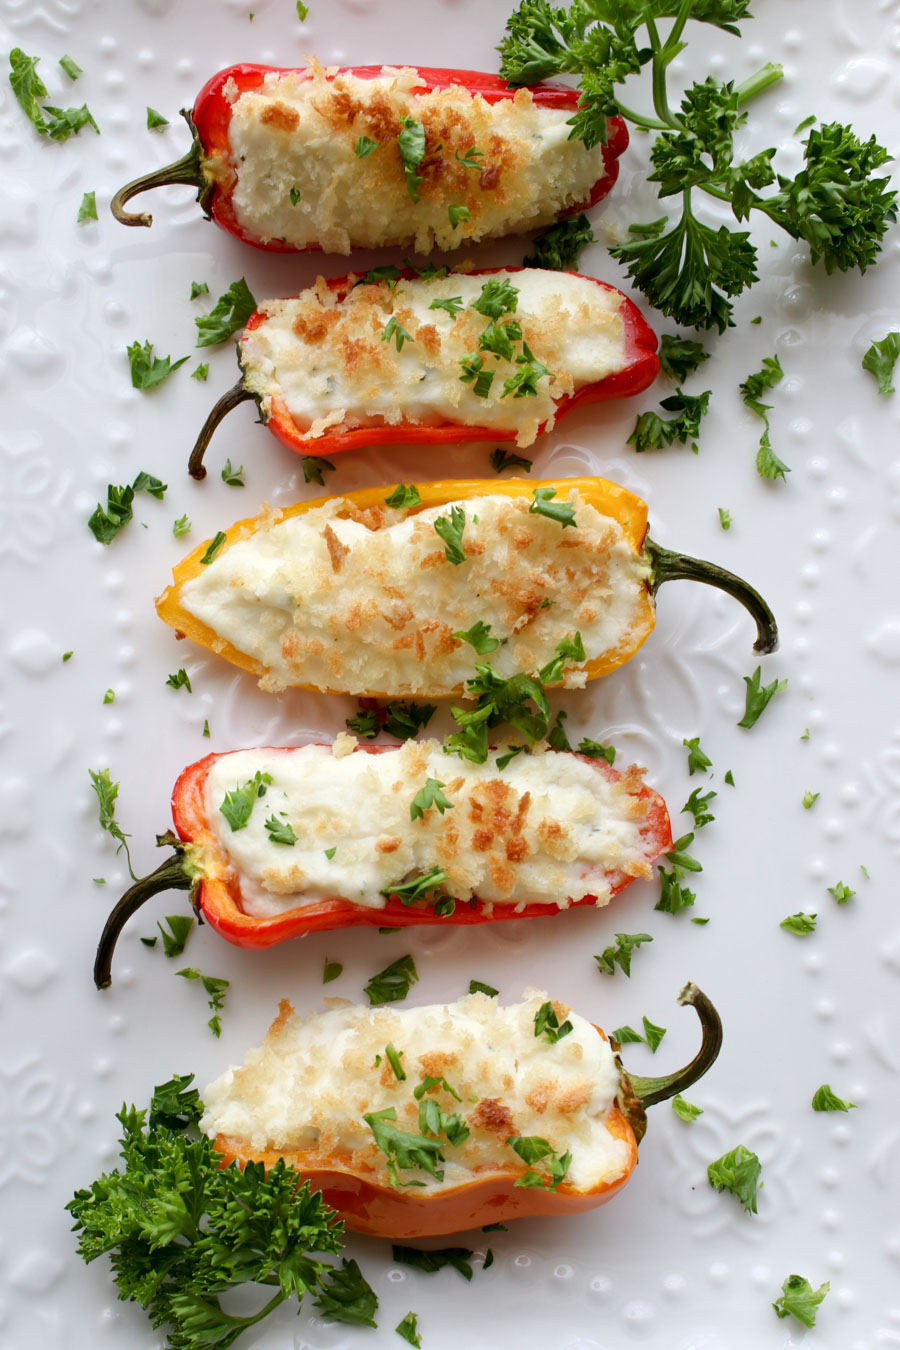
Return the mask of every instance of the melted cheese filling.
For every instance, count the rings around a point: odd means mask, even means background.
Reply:
[[[286,409],[298,429],[311,438],[356,427],[414,421],[427,425],[453,423],[516,431],[519,445],[532,444],[542,423],[552,424],[557,401],[626,368],[627,361],[620,292],[580,276],[532,268],[485,277],[452,273],[446,277],[357,285],[342,299],[322,280],[296,298],[265,302],[265,322],[245,333],[240,348],[246,388],[259,396],[264,417]],[[488,283],[506,281],[516,290],[515,309],[498,319],[494,328],[513,322],[521,332],[500,355],[478,347],[491,320],[472,306]],[[548,374],[539,374],[532,393],[503,392],[522,370],[523,342]],[[465,381],[463,361],[473,357],[482,362],[478,375],[492,377],[487,393],[474,378]],[[450,298],[462,302],[455,314],[432,306]]]
[[[621,1177],[629,1164],[629,1146],[606,1127],[620,1084],[610,1044],[587,1021],[561,1003],[553,1002],[560,1025],[568,1017],[573,1030],[553,1045],[535,1034],[535,1016],[548,995],[527,990],[524,1002],[501,1008],[496,999],[477,992],[451,1004],[406,1009],[345,1007],[300,1018],[285,1002],[263,1045],[249,1052],[244,1066],[230,1069],[206,1089],[201,1129],[210,1136],[225,1135],[256,1149],[309,1154],[355,1171],[374,1172],[381,1184],[389,1184],[387,1161],[363,1115],[394,1107],[397,1129],[419,1135],[419,1106],[413,1091],[427,1076],[443,1078],[462,1100],[438,1085],[427,1092],[444,1114],[461,1116],[469,1136],[456,1146],[444,1141],[441,1182],[419,1167],[397,1170],[399,1182],[419,1181],[434,1192],[460,1184],[472,1173],[499,1169],[528,1170],[506,1141],[509,1136],[545,1138],[557,1156],[572,1153],[565,1184],[585,1191]],[[399,1082],[384,1052],[389,1043],[398,1052],[407,1079]]]
[[[378,507],[361,512],[340,497],[291,518],[264,525],[222,552],[180,591],[181,607],[268,670],[261,683],[270,690],[303,684],[336,692],[442,696],[460,689],[478,661],[489,664],[503,677],[535,671],[553,659],[559,642],[580,632],[588,660],[625,647],[642,606],[650,564],[633,551],[618,522],[582,501],[573,489],[576,528],[564,528],[556,521],[529,511],[529,500],[502,495],[472,498],[457,504],[465,511],[462,564],[451,564],[434,522],[450,518],[452,503],[411,514]],[[469,631],[480,620],[500,646],[481,655],[456,633]],[[568,661],[563,682],[574,687],[586,681],[582,664]]]
[[[407,741],[401,748],[375,754],[356,749],[354,738],[342,733],[332,746],[310,745],[295,749],[238,751],[218,758],[211,767],[205,785],[205,813],[220,847],[239,876],[243,910],[253,917],[267,917],[336,896],[376,910],[387,903],[381,892],[440,868],[446,875],[435,892],[454,897],[461,905],[477,895],[483,902],[522,906],[532,902],[565,909],[570,901],[592,895],[600,906],[609,902],[612,875],[649,876],[654,845],[642,837],[651,799],[639,797],[642,770],[631,768],[619,778],[601,762],[589,763],[566,753],[520,754],[499,771],[496,749],[479,765],[444,754],[439,741]],[[255,802],[247,825],[233,831],[221,808],[227,794],[253,780],[257,772],[270,774],[272,782]],[[410,808],[429,778],[441,783],[450,808],[429,807],[413,821]],[[265,823],[288,824],[296,837],[295,844],[275,843]]]
[[[601,145],[588,150],[581,141],[569,139],[571,110],[538,107],[527,89],[491,104],[458,85],[434,93],[421,93],[422,83],[414,69],[385,67],[383,75],[369,80],[343,74],[329,79],[326,70],[313,60],[307,72],[268,73],[260,90],[242,93],[226,84],[223,93],[232,103],[227,171],[233,180],[233,207],[242,229],[258,241],[281,240],[299,249],[317,245],[327,252],[348,254],[355,247],[403,246],[426,254],[436,247],[446,251],[480,239],[525,232],[552,223],[563,212],[587,201],[595,183],[606,176]],[[397,143],[405,118],[413,118],[425,129],[425,157],[417,169],[419,200],[412,200]],[[378,142],[378,148],[361,159],[354,150],[361,137]],[[464,207],[470,214],[452,227],[449,206]]]

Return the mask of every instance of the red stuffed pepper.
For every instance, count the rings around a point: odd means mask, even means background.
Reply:
[[[176,183],[193,185],[206,216],[251,245],[283,253],[316,249],[347,254],[352,248],[398,246],[425,252],[538,228],[597,203],[612,188],[629,135],[621,118],[609,118],[606,143],[590,149],[569,137],[568,121],[577,109],[578,90],[551,84],[513,90],[497,76],[470,71],[369,66],[337,70],[312,61],[304,71],[240,64],[218,72],[202,89],[187,120],[193,136],[192,148],[180,161],[129,183],[113,198],[112,213],[125,225],[151,225],[151,215],[126,213],[127,200],[150,188]]]
[[[237,349],[243,376],[214,406],[194,446],[189,465],[193,477],[203,478],[202,456],[217,425],[240,401],[255,400],[261,420],[291,451],[326,456],[342,450],[383,443],[456,443],[469,440],[515,441],[525,447],[576,406],[634,395],[647,387],[658,375],[657,338],[630,300],[611,285],[580,274],[531,268],[488,269],[468,273],[429,268],[420,273],[390,266],[361,277],[322,278],[295,298],[267,301],[249,318]]]
[[[399,748],[361,746],[342,733],[333,744],[212,754],[183,771],[172,794],[173,819],[178,834],[159,837],[177,849],[154,873],[133,885],[110,915],[98,951],[94,977],[99,988],[109,984],[113,948],[124,923],[152,894],[169,889],[190,889],[196,912],[230,942],[249,948],[267,947],[310,932],[361,925],[471,924],[552,914],[573,906],[603,906],[636,877],[650,877],[653,862],[672,846],[669,819],[662,797],[643,784],[641,770],[633,766],[617,773],[604,760],[538,746],[528,755],[521,744],[494,748],[480,764],[445,753],[439,741],[408,741]]]

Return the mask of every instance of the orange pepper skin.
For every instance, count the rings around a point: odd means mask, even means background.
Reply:
[[[584,1213],[608,1202],[627,1184],[637,1162],[638,1148],[634,1132],[616,1103],[607,1115],[606,1126],[612,1136],[625,1142],[629,1150],[623,1174],[584,1192],[563,1182],[554,1190],[515,1186],[523,1170],[499,1167],[474,1175],[470,1182],[426,1196],[416,1188],[393,1188],[373,1171],[355,1170],[350,1159],[340,1160],[316,1152],[290,1153],[249,1149],[241,1140],[219,1135],[214,1146],[224,1157],[224,1163],[259,1161],[270,1167],[281,1157],[337,1211],[348,1229],[360,1233],[397,1240],[449,1235],[489,1224],[529,1217],[562,1217]]]
[[[624,488],[601,478],[575,478],[530,482],[524,479],[440,481],[418,485],[422,505],[413,511],[485,495],[501,495],[530,498],[536,488],[554,488],[562,499],[574,487],[586,502],[618,522],[633,553],[640,554],[647,533],[647,504]],[[205,541],[175,567],[172,583],[155,602],[159,617],[182,635],[259,677],[268,672],[260,662],[218,637],[215,632],[184,609],[180,602],[181,587],[205,570],[201,561],[208,547]],[[625,642],[587,662],[584,668],[589,680],[608,673],[626,663],[644,643],[655,625],[655,600],[648,586],[644,591]],[[344,499],[360,510],[382,505],[393,488],[387,485],[343,494]],[[263,516],[237,521],[226,533],[221,552],[265,523]],[[294,518],[328,502],[327,497],[295,504],[282,510],[282,519]],[[416,698],[463,697],[463,687],[448,691],[421,691]],[[387,699],[399,696],[399,690],[362,691],[357,696]],[[298,685],[303,688],[318,688],[310,685]],[[325,689],[320,692],[346,692]]]
[[[431,906],[404,905],[398,897],[389,897],[382,909],[363,906],[339,897],[317,901],[272,917],[254,917],[243,911],[239,879],[220,847],[208,820],[204,796],[205,782],[212,764],[222,756],[214,753],[185,769],[175,785],[172,800],[173,820],[180,839],[194,847],[195,856],[204,859],[194,902],[205,921],[228,942],[249,949],[262,949],[308,933],[359,926],[469,925],[556,915],[564,911],[541,904],[527,904],[520,910],[510,904],[458,903],[452,915],[437,915]],[[643,785],[634,795],[649,805],[644,831],[648,863],[663,855],[672,846],[671,825],[664,800],[652,789]],[[607,876],[612,895],[618,894],[635,878],[618,871]],[[598,772],[617,780],[620,775],[603,761],[587,760]],[[391,753],[391,746],[360,746],[356,753]],[[596,904],[596,897],[587,896],[568,905],[573,908]]]
[[[242,63],[220,71],[210,79],[197,96],[191,116],[204,162],[226,159],[230,153],[230,127],[233,99],[226,98],[225,87],[231,80],[239,95],[261,87],[267,75],[277,69],[266,65]],[[466,70],[419,67],[416,72],[424,82],[419,92],[426,93],[460,84],[489,103],[513,98],[517,91],[496,75]],[[245,231],[237,219],[232,200],[233,185],[227,174],[221,178],[216,173],[203,207],[216,224],[245,243],[270,252],[297,252],[296,247],[274,239],[263,242]],[[619,158],[628,147],[629,137],[625,122],[618,116],[608,118],[608,138],[602,154],[606,174],[594,185],[587,199],[564,212],[562,216],[570,216],[590,208],[605,197],[615,184],[619,170]],[[562,84],[544,83],[531,87],[535,104],[546,107],[568,109],[574,114],[577,109],[578,91]],[[375,79],[383,73],[381,65],[346,68],[337,73]]]
[[[389,426],[364,426],[343,431],[333,430],[313,438],[298,429],[283,401],[274,396],[268,420],[260,410],[260,418],[285,446],[296,453],[328,456],[341,451],[390,444],[447,444],[474,441],[510,442],[516,440],[517,430],[465,425],[454,422],[434,425],[405,420]],[[621,370],[561,397],[555,402],[554,423],[576,407],[633,396],[647,388],[659,373],[658,339],[632,301],[623,294],[620,312],[623,323],[626,364]],[[351,274],[328,280],[328,287],[342,299],[360,277]],[[247,320],[241,340],[266,321],[267,313],[257,311]],[[513,274],[525,270],[520,267],[476,269],[470,276],[487,276],[500,272]],[[582,278],[604,290],[615,291],[614,287],[591,276]],[[404,279],[414,279],[418,273],[409,269],[400,269]],[[541,425],[539,434],[547,428]]]

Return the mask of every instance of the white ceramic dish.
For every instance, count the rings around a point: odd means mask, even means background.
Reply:
[[[523,1350],[746,1350],[793,1345],[868,1350],[900,1344],[899,928],[895,902],[900,813],[900,606],[895,585],[900,525],[899,398],[879,398],[859,362],[868,344],[900,322],[898,234],[868,276],[826,278],[789,239],[758,229],[762,278],[689,388],[714,390],[697,457],[684,447],[638,457],[624,445],[637,413],[670,391],[662,384],[635,402],[578,412],[536,449],[535,476],[601,472],[649,498],[655,538],[741,571],[767,595],[782,625],[782,651],[762,661],[765,677],[790,681],[752,732],[739,731],[745,676],[756,667],[750,621],[724,598],[684,584],[662,591],[658,630],[637,659],[613,677],[555,701],[569,711],[569,734],[614,740],[623,759],[643,762],[675,813],[692,788],[681,740],[698,734],[713,763],[716,820],[698,838],[697,914],[708,926],[654,912],[657,886],[638,883],[606,911],[465,931],[327,934],[256,955],[228,947],[205,928],[192,934],[189,963],[231,980],[220,1042],[209,1035],[202,992],[139,942],[157,915],[135,921],[121,945],[115,987],[100,996],[89,981],[96,935],[126,872],[98,825],[87,769],[109,766],[138,868],[149,870],[177,772],[210,749],[296,741],[342,729],[351,700],[261,694],[250,678],[173,638],[151,607],[183,548],[258,507],[320,492],[303,484],[299,463],[241,409],[217,435],[205,484],[186,478],[186,453],[212,399],[235,379],[231,344],[211,351],[208,384],[188,379],[192,363],[150,396],[131,389],[124,347],[148,339],[173,358],[193,352],[192,279],[218,294],[242,274],[259,298],[347,269],[343,258],[274,257],[248,249],[202,220],[187,188],[156,194],[153,231],[124,231],[107,212],[111,193],[134,173],[182,154],[187,136],[176,114],[214,70],[240,59],[298,65],[307,51],[338,64],[384,61],[494,68],[508,0],[315,0],[302,27],[289,0],[158,0],[1,0],[0,46],[38,54],[55,102],[87,101],[102,129],[59,146],[41,141],[0,86],[2,309],[0,316],[0,560],[3,570],[0,933],[0,1195],[6,1220],[0,1253],[0,1345],[58,1350],[162,1346],[137,1307],[117,1303],[105,1263],[82,1267],[62,1207],[74,1189],[114,1163],[115,1111],[176,1071],[194,1070],[201,1086],[260,1039],[279,993],[308,1008],[319,1004],[325,955],[345,964],[329,993],[358,999],[367,976],[408,950],[416,955],[419,1001],[456,998],[474,975],[513,997],[538,982],[609,1028],[647,1016],[670,1029],[657,1055],[629,1046],[626,1061],[640,1073],[685,1061],[698,1039],[695,1019],[674,1000],[690,977],[718,1003],[725,1025],[724,1053],[692,1097],[705,1112],[693,1127],[656,1108],[628,1191],[588,1218],[520,1225],[491,1239],[495,1265],[465,1286],[452,1269],[430,1278],[393,1265],[383,1243],[349,1241],[381,1300],[380,1331],[349,1329],[285,1309],[241,1343],[265,1350],[401,1344],[392,1328],[414,1308],[427,1350],[515,1344]],[[784,145],[786,165],[800,165],[793,128],[813,110],[897,146],[900,31],[894,6],[769,0],[740,42],[723,34],[692,42],[682,74],[728,71],[740,80],[767,59],[784,62],[788,78],[752,109],[746,146]],[[659,211],[643,179],[647,148],[637,135],[582,268],[623,284],[602,243]],[[761,482],[753,466],[760,427],[740,404],[737,384],[776,351],[786,374],[772,398],[773,444],[793,469],[786,483]],[[327,490],[447,476],[450,455],[409,450],[342,455]],[[128,482],[142,468],[170,484],[165,502],[139,499],[135,523],[104,550],[85,525],[107,482]],[[706,1164],[740,1142],[759,1153],[765,1183],[756,1217],[706,1184]],[[813,1333],[777,1319],[770,1305],[791,1272],[832,1285]],[[592,958],[621,930],[652,933],[629,979],[600,976]],[[850,1115],[813,1114],[809,1098],[823,1081],[859,1105]],[[817,933],[800,940],[778,929],[781,918],[802,908],[819,912]],[[454,474],[488,474],[487,447],[453,453]],[[478,254],[485,265],[520,259],[526,249],[515,239]],[[243,492],[224,485],[216,472],[227,456],[246,469]],[[66,51],[85,69],[73,94],[55,63]],[[75,225],[83,191],[96,190],[100,221]],[[166,688],[166,675],[184,664],[195,692]],[[840,908],[825,889],[841,879],[858,893]],[[145,130],[148,103],[171,119],[162,134]],[[171,522],[186,511],[194,525],[187,541],[173,540]],[[732,510],[732,530],[720,530],[717,506]],[[809,812],[800,805],[805,789],[822,794]],[[460,1239],[484,1253],[484,1235]]]

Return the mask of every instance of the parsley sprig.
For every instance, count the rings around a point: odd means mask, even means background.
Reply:
[[[667,85],[669,67],[683,50],[689,19],[740,36],[750,0],[648,0],[640,4],[575,0],[567,7],[554,7],[549,0],[520,0],[501,43],[501,75],[515,86],[563,75],[579,76],[580,96],[570,135],[590,147],[607,139],[607,117],[617,114],[657,136],[650,155],[660,198],[680,201],[680,214],[631,227],[631,240],[610,250],[652,304],[684,326],[723,330],[732,324],[732,299],[757,281],[757,253],[747,231],[706,224],[696,213],[695,192],[703,192],[730,206],[738,223],[757,211],[793,238],[807,243],[813,263],[821,260],[827,273],[866,268],[876,262],[888,224],[896,219],[896,195],[877,173],[890,156],[874,137],[863,143],[850,127],[834,122],[816,127],[804,122],[804,166],[793,179],[775,171],[775,149],[765,149],[745,160],[736,160],[734,138],[746,121],[745,104],[782,78],[782,69],[771,63],[740,85],[709,77],[688,87],[677,109],[670,106]],[[650,66],[653,115],[639,113],[621,101],[618,86]],[[673,20],[665,33],[659,20]]]

